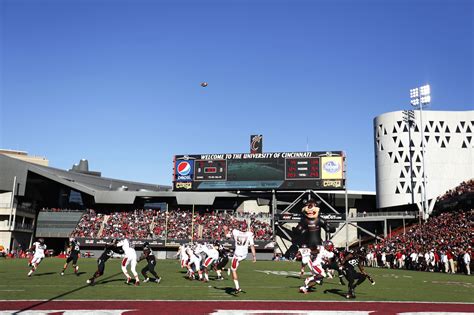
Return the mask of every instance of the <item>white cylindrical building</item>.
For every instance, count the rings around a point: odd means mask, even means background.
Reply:
[[[421,129],[420,110],[413,111],[399,111],[387,113],[377,116],[374,120],[374,141],[376,172],[376,198],[377,208],[386,208],[414,204],[422,211],[423,175],[422,135]],[[462,182],[474,178],[474,161],[473,157],[474,147],[474,111],[429,111],[423,110],[423,132],[425,151],[426,185],[428,214],[432,211],[437,197],[444,194],[448,190],[457,186]]]

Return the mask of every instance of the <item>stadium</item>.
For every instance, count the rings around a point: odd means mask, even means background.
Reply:
[[[459,315],[474,314],[473,248],[474,244],[474,1],[326,0],[203,0],[0,0],[0,314],[174,314],[302,314]]]
[[[423,173],[420,169],[421,136],[414,113],[396,112],[380,115],[374,119],[374,141],[377,175],[377,192],[350,191],[345,187],[346,157],[343,151],[263,153],[252,141],[250,153],[177,155],[172,159],[174,174],[172,185],[155,185],[102,177],[101,172],[89,170],[88,161],[82,160],[67,171],[49,167],[47,158],[30,156],[24,151],[2,150],[0,156],[1,239],[3,261],[2,308],[22,310],[95,309],[94,303],[65,302],[83,300],[114,300],[114,306],[108,311],[121,313],[130,311],[149,312],[160,306],[165,314],[176,308],[183,313],[194,313],[196,305],[201,313],[230,314],[233,309],[249,312],[268,309],[267,300],[280,312],[341,311],[372,311],[384,313],[387,305],[403,311],[431,311],[426,304],[403,303],[405,301],[472,302],[473,281],[463,274],[470,274],[472,247],[473,149],[474,111],[462,112],[428,112],[426,153],[435,156],[425,166],[427,173],[437,171],[427,186],[423,186]],[[318,246],[329,241],[343,253],[344,249],[356,251],[363,265],[377,284],[361,286],[356,297],[361,301],[390,301],[390,304],[376,303],[358,304],[357,308],[336,302],[290,303],[289,300],[312,301],[311,295],[324,293],[317,300],[331,301],[344,300],[346,287],[329,274],[322,287],[307,286],[311,294],[300,294],[302,279],[311,274],[300,268],[298,250],[303,246],[297,231],[304,219],[304,210],[312,199],[321,210],[319,218],[325,222]],[[177,252],[194,244],[216,244],[231,251],[235,242],[227,230],[245,231],[252,226],[257,263],[243,260],[239,269],[245,293],[235,294],[231,276],[215,278],[212,270],[205,269],[206,282],[199,270],[199,281],[185,281],[197,279],[196,265],[187,271],[180,269]],[[96,260],[110,243],[125,239],[139,255],[149,246],[157,259],[157,284],[145,283],[139,285],[125,285],[118,265],[125,252],[115,251],[103,278],[98,275],[93,287],[83,281],[94,274]],[[69,278],[66,286],[58,276],[61,266],[70,254],[70,239],[80,246],[79,269],[67,270],[65,266],[61,274]],[[26,276],[26,259],[34,259],[32,249],[40,238],[47,246],[46,259]],[[447,311],[473,311],[472,304],[442,304],[434,304],[434,309]],[[455,156],[459,163],[455,170],[443,162]],[[18,301],[18,292],[28,292],[28,301]],[[172,300],[197,300],[192,303],[179,303]],[[120,302],[123,300],[141,300],[135,304]],[[395,280],[402,291],[393,290]],[[139,296],[132,295],[130,290],[139,290]],[[150,280],[139,276],[135,282]],[[426,191],[426,205],[421,190]]]

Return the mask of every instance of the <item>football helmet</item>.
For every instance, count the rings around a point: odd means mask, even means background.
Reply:
[[[324,248],[329,251],[332,252],[334,249],[334,245],[332,241],[325,241],[324,244]]]

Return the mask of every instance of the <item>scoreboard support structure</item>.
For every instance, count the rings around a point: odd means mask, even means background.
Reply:
[[[173,191],[222,191],[242,193],[242,195],[264,193],[268,196],[270,192],[273,218],[272,225],[274,238],[277,229],[288,238],[292,238],[282,228],[282,224],[287,223],[278,216],[287,214],[301,202],[305,195],[317,198],[323,202],[327,208],[331,210],[339,223],[344,216],[318,194],[336,190],[345,190],[345,220],[344,225],[348,227],[348,209],[346,175],[346,157],[343,151],[299,152],[243,153],[175,155],[173,163]],[[278,195],[291,194],[285,197],[287,202],[296,195],[298,196],[279,214],[278,207],[283,202],[278,199]],[[346,233],[346,248],[348,245],[348,233]]]
[[[326,208],[332,211],[332,214],[321,214],[322,217],[325,218],[328,223],[336,224],[340,224],[336,231],[332,234],[335,234],[345,227],[346,227],[345,247],[348,248],[349,244],[349,239],[348,228],[350,221],[348,214],[348,193],[346,188],[344,192],[345,208],[345,214],[340,212],[324,199],[320,194],[323,193],[327,193],[327,191],[317,191],[313,190],[299,191],[272,191],[272,212],[273,218],[272,222],[273,234],[274,240],[276,237],[277,229],[282,233],[289,242],[292,238],[292,237],[288,231],[283,226],[285,223],[298,223],[301,219],[301,209],[298,208],[302,203],[304,199],[315,199],[319,200],[324,204]],[[297,197],[278,214],[278,201],[277,194],[293,194],[295,193],[300,193]],[[282,248],[279,249],[283,252]]]

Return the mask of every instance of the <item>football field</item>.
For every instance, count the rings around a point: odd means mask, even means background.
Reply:
[[[439,313],[445,315],[462,315],[474,313],[474,284],[472,278],[468,276],[380,269],[367,269],[377,283],[373,286],[367,281],[356,288],[357,300],[346,300],[344,296],[348,287],[340,285],[337,279],[329,279],[308,294],[301,294],[298,289],[304,283],[299,277],[299,263],[262,261],[255,263],[244,261],[239,268],[240,286],[245,291],[237,295],[233,294],[233,282],[227,274],[224,281],[216,281],[213,272],[209,283],[187,280],[177,260],[158,261],[157,272],[162,278],[161,284],[143,283],[139,286],[127,285],[120,268],[120,260],[114,259],[107,262],[105,273],[94,286],[87,285],[86,281],[96,270],[96,259],[80,259],[78,276],[68,270],[64,276],[59,275],[65,259],[49,258],[43,261],[34,275],[28,279],[28,260],[0,260],[0,314],[62,314],[101,315],[124,314],[209,314],[226,315],[249,314],[316,314],[339,315],[386,314],[422,315]],[[141,262],[138,267],[137,272],[145,265]]]
[[[314,293],[300,294],[297,289],[304,283],[299,274],[299,262],[287,262],[259,261],[255,263],[248,261],[242,262],[239,268],[240,285],[245,292],[238,295],[232,294],[233,282],[225,273],[225,281],[216,281],[214,272],[210,273],[211,282],[207,283],[185,279],[185,271],[181,269],[177,260],[159,260],[156,270],[162,278],[161,283],[142,283],[138,286],[124,284],[124,277],[120,268],[120,259],[111,259],[106,264],[105,274],[99,278],[95,286],[86,285],[86,280],[96,271],[96,259],[79,259],[80,269],[77,277],[69,266],[64,276],[59,276],[64,260],[56,258],[48,258],[43,261],[34,275],[28,279],[28,261],[24,259],[0,259],[0,292],[1,300],[264,300],[341,301],[346,299],[342,296],[347,292],[347,286],[340,285],[338,279],[326,279],[323,285],[315,287]],[[471,276],[397,270],[368,268],[368,273],[377,281],[373,287],[368,280],[356,289],[357,301],[412,301],[435,302],[461,302],[474,303],[474,278]],[[137,268],[138,273],[146,262],[140,262]]]

